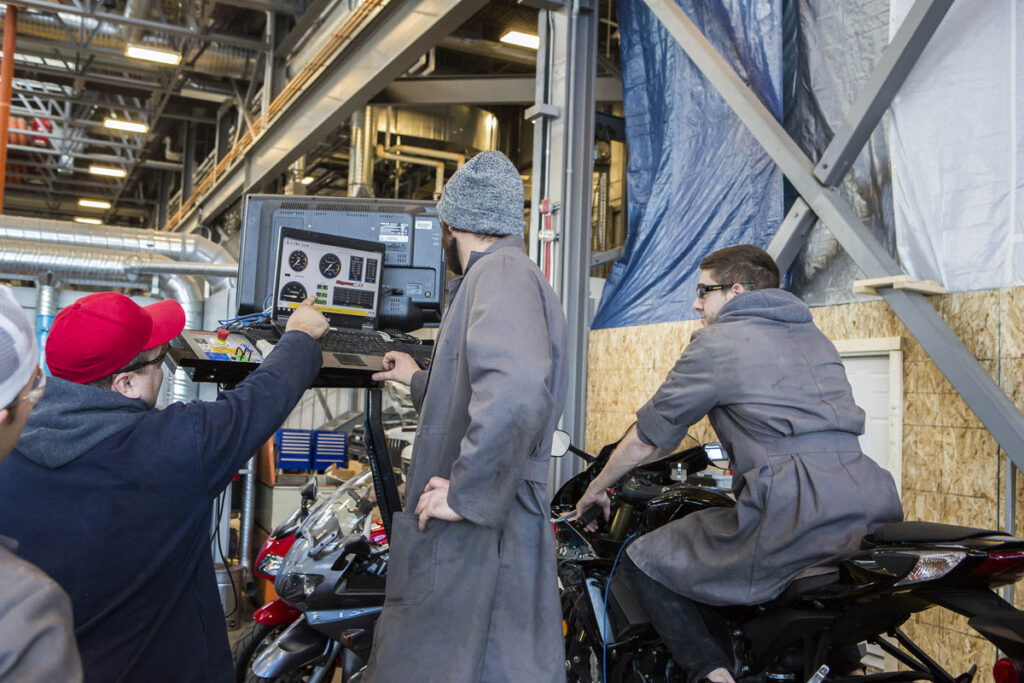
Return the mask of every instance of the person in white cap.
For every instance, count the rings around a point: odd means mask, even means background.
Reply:
[[[73,634],[71,603],[68,596],[56,583],[37,568],[13,554],[18,544],[12,539],[0,535],[0,681],[65,681],[76,683],[82,680],[81,664]],[[7,286],[0,286],[0,462],[14,448],[33,408],[42,396],[45,388],[45,376],[38,364],[38,350],[32,326]]]

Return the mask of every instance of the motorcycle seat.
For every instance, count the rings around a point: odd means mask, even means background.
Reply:
[[[785,603],[796,599],[807,593],[814,591],[834,583],[839,579],[839,569],[835,567],[812,567],[801,572],[771,604]]]
[[[864,546],[871,545],[914,542],[921,543],[930,543],[953,542],[967,539],[994,536],[1009,536],[1003,532],[998,531],[920,521],[909,521],[883,525],[864,538]]]

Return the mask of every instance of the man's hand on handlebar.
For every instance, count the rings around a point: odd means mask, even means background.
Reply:
[[[576,508],[577,518],[581,518],[587,510],[593,506],[597,506],[603,511],[603,518],[607,521],[610,516],[610,508],[611,502],[605,489],[591,485],[577,503]],[[593,520],[584,527],[586,531],[591,532],[596,531],[598,524],[598,520]]]

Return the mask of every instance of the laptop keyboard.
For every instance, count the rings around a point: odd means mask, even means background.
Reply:
[[[319,340],[320,345],[323,350],[329,352],[338,352],[373,355],[384,355],[387,351],[395,349],[395,345],[387,343],[378,334],[363,334],[352,332],[332,330]]]
[[[382,356],[389,351],[399,351],[407,353],[419,362],[421,366],[428,364],[431,357],[432,345],[409,344],[397,341],[387,342],[376,333],[372,334],[361,333],[342,330],[332,330],[318,341],[323,351],[336,354],[360,354]]]

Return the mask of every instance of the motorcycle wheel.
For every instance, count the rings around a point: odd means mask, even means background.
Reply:
[[[288,624],[272,627],[253,622],[249,625],[232,650],[232,658],[236,683],[304,683],[315,672],[317,667],[305,667],[274,678],[267,678],[259,677],[251,671],[251,664],[262,650],[268,645],[286,628]],[[335,666],[333,662],[322,680],[329,682],[333,680]]]

